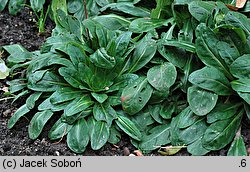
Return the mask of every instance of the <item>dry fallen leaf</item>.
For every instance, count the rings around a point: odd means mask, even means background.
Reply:
[[[135,150],[134,153],[138,156],[143,156],[142,152],[139,150]]]
[[[230,4],[225,4],[230,10],[234,11],[238,11],[239,8],[236,7]]]
[[[180,151],[182,148],[186,148],[186,146],[169,146],[165,147],[161,147],[158,152],[159,153],[163,155],[173,155]]]
[[[236,0],[236,7],[239,8],[243,8],[245,5],[247,1],[248,0]]]
[[[10,92],[9,91],[8,87],[3,87],[1,90],[6,93],[6,92]]]

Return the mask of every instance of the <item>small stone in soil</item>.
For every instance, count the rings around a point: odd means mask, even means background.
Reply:
[[[5,110],[3,113],[3,117],[8,117],[8,116],[11,112],[11,110],[9,109]]]
[[[130,150],[126,147],[124,147],[123,150],[125,156],[129,156],[130,154]]]
[[[59,151],[55,151],[55,153],[58,157],[60,155]]]
[[[248,154],[249,157],[250,155],[250,146],[247,150]]]

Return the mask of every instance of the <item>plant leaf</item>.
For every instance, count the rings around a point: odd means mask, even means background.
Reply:
[[[106,122],[101,121],[97,121],[94,125],[93,130],[92,128],[91,139],[91,147],[93,150],[97,150],[104,146],[107,141],[108,141],[110,133],[109,132],[109,127]]]
[[[175,66],[171,63],[166,62],[159,66],[155,66],[149,69],[147,73],[147,79],[150,84],[156,89],[159,91],[165,92],[168,91],[171,86],[175,83],[177,76],[177,72]]]
[[[52,117],[53,113],[53,112],[49,110],[44,110],[46,111],[38,112],[36,113],[30,122],[29,128],[28,129],[29,137],[32,139],[36,139],[40,134],[41,133],[44,126],[48,120]]]
[[[239,80],[235,80],[231,82],[231,85],[234,90],[238,92],[250,93],[250,79],[237,79]]]
[[[16,44],[12,44],[14,45],[7,45],[2,47],[11,55],[8,57],[8,61],[10,62],[17,63],[25,62],[27,60],[31,59],[31,53],[26,50],[23,46]],[[11,0],[11,1],[15,1],[15,0]],[[21,1],[19,0],[17,0],[17,1]],[[10,1],[9,3],[10,6]]]
[[[107,94],[100,94],[94,93],[92,92],[91,94],[95,99],[96,100],[100,103],[101,103],[105,102],[108,98]]]
[[[191,109],[195,114],[199,116],[203,116],[209,113],[215,106],[217,102],[218,96],[217,94],[207,91],[197,87],[193,86],[188,88],[187,97],[189,105]]]
[[[231,79],[233,78],[229,71],[229,69],[225,62],[219,55],[217,48],[217,44],[219,41],[216,36],[214,32],[204,24],[200,24],[196,29],[196,37],[197,35],[196,44],[196,51],[198,56],[203,63],[208,66],[217,68],[219,70],[225,74],[225,76]]]
[[[74,124],[72,128],[69,132],[67,136],[67,144],[69,148],[73,151],[77,153],[81,153],[85,151],[86,147],[88,144],[89,140],[89,136],[88,125],[85,119],[83,118],[81,119],[80,119]]]
[[[228,119],[234,116],[236,113],[238,109],[241,104],[241,103],[234,104],[232,103],[218,103],[212,111],[208,113],[207,118],[207,122],[209,123],[213,123],[217,121]]]
[[[6,6],[8,2],[8,0],[0,0],[0,11],[3,11]]]
[[[4,79],[8,77],[9,75],[10,69],[6,66],[4,61],[1,59],[0,60],[0,79]]]
[[[230,66],[230,71],[234,77],[245,79],[250,79],[250,65],[249,67],[250,61],[250,54],[245,54],[245,55],[238,57]]]
[[[227,153],[227,156],[247,156],[247,150],[242,136],[241,135],[237,137],[236,137],[234,141],[232,143]]]
[[[129,68],[128,72],[131,73],[135,72],[142,68],[143,67],[152,59],[156,52],[157,47],[156,44],[155,40],[154,40],[146,35],[136,46],[133,54],[130,59],[129,59],[127,63],[129,63]]]
[[[41,11],[43,8],[43,6],[45,2],[45,0],[30,0],[30,3],[33,10],[37,12]]]
[[[139,78],[130,84],[126,87],[124,89],[122,93],[121,100],[123,109],[128,113],[132,115],[140,111],[146,104],[149,100],[153,91],[152,87],[148,84],[147,79],[143,77]]]
[[[90,55],[90,59],[93,64],[98,67],[106,69],[111,69],[116,65],[116,61],[114,57],[110,56],[105,49],[106,48],[101,48],[97,50],[94,54]]]
[[[67,123],[63,122],[62,118],[60,118],[52,127],[49,132],[48,135],[50,139],[50,140],[54,140],[59,139],[66,135],[70,131],[73,126],[74,125],[71,125]]]
[[[166,145],[170,143],[170,124],[165,124],[167,125],[160,125],[151,129],[151,134],[149,135],[144,136],[141,141],[139,145],[140,149],[144,151],[153,150],[154,150],[162,146],[162,145]]]
[[[69,118],[74,115],[79,113],[85,110],[89,107],[94,103],[88,95],[84,95],[79,98],[76,98],[69,104],[68,105],[64,110],[64,116],[65,118]]]
[[[8,123],[8,128],[11,129],[19,119],[30,111],[30,110],[27,106],[26,104],[25,104],[21,106],[13,115],[10,119]]]
[[[34,108],[35,106],[35,102],[39,99],[42,94],[42,92],[36,92],[34,93],[27,98],[26,101],[26,105],[30,110]]]
[[[224,75],[224,74],[215,68],[211,67],[204,67],[203,69],[197,70],[190,74],[189,78],[189,82],[203,89],[211,91],[219,95],[228,95],[232,94],[232,90],[231,90],[229,81],[228,80]]]
[[[206,154],[211,151],[208,150],[206,149],[202,146],[202,141],[203,137],[201,137],[194,142],[187,146],[187,151],[193,155],[196,156],[201,156]]]
[[[110,130],[110,135],[108,141],[109,143],[113,144],[117,144],[121,139],[121,134],[120,133],[115,127],[111,127]]]
[[[142,136],[141,132],[139,130],[131,120],[130,120],[126,117],[119,115],[118,114],[118,119],[115,121],[117,125],[118,125],[121,130],[122,130],[131,137],[136,140],[140,141]]]
[[[95,103],[93,110],[93,112],[94,118],[98,121],[104,121],[109,125],[107,126],[111,126],[112,122],[116,117],[117,115],[116,116],[116,111],[107,103],[102,104],[98,103]]]
[[[240,125],[243,112],[244,111],[240,111],[235,117],[229,119],[218,121],[210,125],[207,129],[202,140],[202,145],[205,149],[210,150],[219,150],[226,146],[226,145],[232,141]]]

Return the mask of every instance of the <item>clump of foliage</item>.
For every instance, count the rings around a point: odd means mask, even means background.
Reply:
[[[249,89],[250,79],[250,28],[248,14],[249,10],[248,5],[240,12],[231,11],[228,7],[230,2],[222,1],[157,0],[153,9],[142,5],[144,1],[136,0],[82,1],[78,0],[60,1],[54,0],[52,5],[56,26],[52,34],[43,45],[40,51],[29,52],[19,45],[12,45],[2,47],[10,54],[8,61],[12,65],[11,72],[14,73],[16,69],[21,68],[25,73],[23,78],[10,81],[10,92],[16,95],[15,101],[22,96],[28,96],[25,104],[18,109],[10,120],[8,127],[12,128],[19,119],[28,113],[36,112],[29,125],[29,135],[31,139],[37,139],[47,121],[53,116],[59,116],[57,121],[49,132],[49,138],[54,141],[67,135],[67,143],[70,149],[78,153],[83,153],[86,147],[90,142],[92,149],[97,150],[108,142],[114,144],[120,141],[122,131],[129,136],[133,145],[144,152],[149,152],[167,145],[179,147],[187,147],[188,152],[194,155],[204,155],[211,151],[219,150],[232,143],[227,155],[246,155],[246,148],[240,132],[243,118],[250,119],[250,93]]]

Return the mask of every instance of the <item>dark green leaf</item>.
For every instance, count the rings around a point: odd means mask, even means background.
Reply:
[[[145,111],[141,111],[135,115],[129,118],[131,119],[131,120],[141,132],[146,132],[155,121],[150,114],[149,110],[147,109],[143,110]]]
[[[180,140],[182,140],[182,142],[186,145],[190,144],[194,142],[204,135],[204,131],[205,132],[207,128],[207,124],[206,123],[205,118],[200,118],[196,120],[192,125],[185,129],[181,130],[180,129],[179,136]],[[184,119],[179,119],[182,120]]]
[[[27,86],[27,82],[26,84],[27,81],[24,79],[13,79],[15,80],[8,81],[7,84],[10,85],[9,89],[10,93],[15,93],[21,90]]]
[[[194,72],[190,74],[189,79],[190,82],[195,85],[206,90],[212,91],[213,92],[219,95],[228,95],[232,94],[232,90],[231,90],[229,81],[228,80],[224,75],[224,74],[215,68],[211,67],[205,67],[203,68]]]
[[[189,2],[188,7],[189,11],[194,18],[201,22],[206,22],[209,16],[211,16],[212,12],[216,6],[216,4],[214,3],[199,1],[194,1],[190,3]]]
[[[239,80],[235,80],[231,82],[231,85],[234,90],[238,92],[250,93],[250,79],[237,79]]]
[[[29,137],[32,139],[36,139],[40,134],[41,133],[44,126],[51,117],[52,117],[53,113],[52,111],[48,110],[41,112],[37,112],[34,116],[30,122],[29,128],[28,129]]]
[[[54,140],[59,139],[66,135],[71,129],[74,126],[72,125],[71,125],[62,121],[62,118],[60,118],[52,127],[49,132],[48,135],[50,139],[50,140]]]
[[[17,63],[25,62],[27,60],[31,59],[32,54],[26,50],[23,46],[16,44],[12,45],[7,45],[2,47],[11,55],[8,57],[8,61],[10,62]]]
[[[110,130],[110,135],[108,141],[109,143],[113,144],[117,144],[121,139],[121,134],[120,133],[115,127],[111,127]]]
[[[196,29],[196,37],[197,35],[196,44],[196,51],[198,56],[203,63],[208,66],[217,68],[219,70],[225,74],[225,76],[229,77],[229,79],[232,79],[232,75],[229,72],[228,66],[227,66],[225,62],[219,55],[219,53],[217,49],[217,44],[219,41],[214,32],[204,24],[200,24]]]
[[[244,103],[244,108],[247,116],[250,121],[250,106],[248,104]]]
[[[86,147],[88,144],[89,140],[89,136],[88,125],[84,118],[80,119],[74,124],[72,128],[69,132],[67,136],[67,144],[69,148],[73,151],[77,153],[81,153],[85,151]]]
[[[250,105],[250,93],[238,92],[237,92],[240,97]]]
[[[94,93],[92,92],[91,94],[95,99],[96,100],[100,103],[101,103],[105,102],[108,98],[107,94],[100,94]]]
[[[168,6],[173,2],[170,0],[156,0],[157,3],[156,8],[151,11],[151,18],[161,19],[162,18],[166,17],[168,8],[166,7]]]
[[[131,40],[132,32],[125,32],[123,33],[117,37],[116,42],[115,40],[116,48],[116,54],[118,57],[122,57],[126,51],[129,44]]]
[[[248,17],[243,14],[242,14],[238,12],[231,11],[226,14],[224,19],[226,24],[233,26],[237,28],[242,28],[249,36],[250,34],[250,23],[249,25],[250,20]]]
[[[28,88],[35,91],[51,92],[55,91],[60,88],[63,87],[68,86],[68,84],[63,81],[62,78],[55,74],[51,72],[44,70],[46,71],[38,71],[30,75],[29,78]]]
[[[19,108],[13,115],[10,119],[8,123],[8,128],[11,129],[19,119],[30,111],[30,110],[25,103],[24,105]]]
[[[162,118],[167,119],[171,119],[172,116],[176,109],[176,104],[173,102],[167,102],[165,103],[161,106],[160,115]]]
[[[213,123],[217,121],[222,120],[228,119],[234,116],[236,113],[238,109],[241,104],[237,103],[238,104],[228,103],[218,103],[212,111],[208,113],[207,118],[207,122],[209,123]]]
[[[184,41],[178,40],[179,41],[175,40],[165,40],[163,43],[163,45],[177,47],[175,48],[180,48],[192,53],[195,53],[196,51],[195,45],[192,43],[188,41]]]
[[[84,94],[81,90],[78,90],[71,87],[61,87],[63,88],[59,88],[56,92],[54,92],[50,98],[50,102],[53,104],[57,104],[72,100],[78,97],[79,97]]]
[[[41,11],[43,8],[43,6],[45,2],[45,0],[30,0],[30,3],[33,10],[37,12]]]
[[[117,115],[116,116],[116,111],[107,103],[102,104],[98,103],[95,103],[93,110],[93,112],[94,118],[98,121],[104,121],[109,125],[107,126],[111,126],[112,122],[116,117]]]
[[[151,130],[151,134],[143,137],[139,145],[140,149],[144,151],[147,150],[154,150],[162,146],[170,143],[170,124],[165,124],[167,125],[161,125],[156,127],[152,129]]]
[[[168,24],[173,22],[173,19],[171,18],[167,20],[163,19],[157,19],[143,18],[139,18],[134,20],[130,23],[129,30],[136,33],[140,33],[147,32],[156,28],[157,28],[161,27],[165,25],[167,26]]]
[[[10,14],[15,15],[22,9],[23,5],[23,3],[24,5],[26,0],[10,0],[8,5],[8,9],[10,13]]]
[[[227,156],[247,156],[247,151],[244,141],[243,137],[240,135],[241,136],[236,136],[235,140],[232,143],[227,153]]]
[[[250,55],[248,54],[246,54],[242,56],[237,58],[231,65],[230,67],[230,71],[232,74],[234,76],[238,78],[243,78],[250,79]]]
[[[110,9],[116,11],[124,12],[124,13],[139,17],[149,17],[150,15],[149,11],[143,8],[140,8],[133,5],[133,3],[125,2],[121,2],[119,3],[112,3],[107,5],[102,8],[101,7],[101,11],[106,11],[104,10]]]
[[[106,48],[101,48],[97,50],[94,54],[90,55],[90,59],[93,64],[98,67],[106,69],[111,69],[116,65],[116,61],[114,57],[110,56],[105,49]]]
[[[73,44],[68,44],[67,47],[67,52],[70,57],[71,61],[74,65],[75,67],[79,66],[77,65],[82,62],[83,63],[85,62],[85,58],[84,54],[85,54],[84,50],[77,46]],[[67,67],[69,67],[68,65]]]
[[[137,44],[133,54],[131,58],[129,59],[127,63],[129,63],[129,73],[132,73],[142,68],[143,67],[152,59],[156,52],[157,47],[156,44],[155,40],[152,39],[147,36],[146,36],[140,41],[141,42]]]
[[[237,132],[241,122],[241,119],[243,112],[244,111],[240,111],[235,117],[229,119],[218,121],[210,125],[206,131],[202,140],[202,145],[205,149],[210,150],[219,150],[223,148],[232,141],[236,133]]]
[[[109,128],[109,127],[106,122],[101,121],[97,121],[94,125],[93,129],[91,130],[93,130],[91,136],[91,147],[93,150],[97,150],[104,146],[107,141],[108,141],[110,133]]]
[[[157,104],[158,105],[152,105],[154,106],[149,105],[148,108],[150,114],[155,121],[161,124],[163,123],[163,120],[160,115],[161,106]]]
[[[194,114],[192,110],[191,111],[190,107],[188,107],[184,109],[180,114],[180,118],[178,126],[181,130],[182,129],[189,127],[197,121],[200,117]]]
[[[177,72],[175,66],[171,63],[165,62],[164,64],[157,66],[155,66],[149,69],[147,73],[147,79],[150,84],[156,89],[159,91],[165,92],[168,91],[171,86],[175,83],[177,76]]]
[[[85,110],[92,105],[93,105],[94,102],[90,100],[92,99],[87,95],[83,95],[82,97],[74,99],[69,105],[65,108],[64,113],[65,118],[67,118],[74,115],[79,113]]]
[[[8,0],[0,0],[0,11],[3,11],[8,2]]]
[[[140,78],[139,78],[130,84],[126,87],[124,89],[122,93],[121,100],[123,108],[126,112],[132,115],[140,111],[146,104],[149,100],[153,91],[152,87],[151,87],[147,81],[147,79],[143,77],[142,77]]]
[[[119,115],[117,120],[115,121],[116,123],[119,127],[121,129],[127,134],[134,139],[140,141],[142,136],[141,132],[139,130],[132,121],[127,118],[123,116]]]
[[[37,92],[35,93],[34,93],[27,98],[26,100],[26,104],[27,106],[30,110],[34,108],[35,104],[35,103],[40,97],[42,93],[43,92]]]
[[[101,24],[105,27],[109,29],[110,30],[118,30],[124,28],[128,28],[129,24],[130,26],[130,21],[123,17],[113,14],[109,14],[107,15],[103,15],[94,17],[93,20],[96,21]]]
[[[85,86],[84,85],[81,81],[80,75],[79,75],[78,71],[74,68],[70,67],[72,68],[68,67],[61,67],[59,70],[60,75],[72,86],[75,88],[80,88],[81,86]]]
[[[192,86],[194,87],[189,87],[188,90],[187,96],[188,102],[192,111],[197,115],[199,116],[203,116],[209,113],[215,106],[217,102],[218,96],[217,94],[204,90],[200,88],[196,87]]]
[[[207,154],[209,151],[210,150],[205,149],[202,145],[201,139],[202,141],[203,137],[200,137],[200,138],[196,140],[196,141],[189,145],[188,144],[187,150],[188,152],[195,156],[199,156]]]

